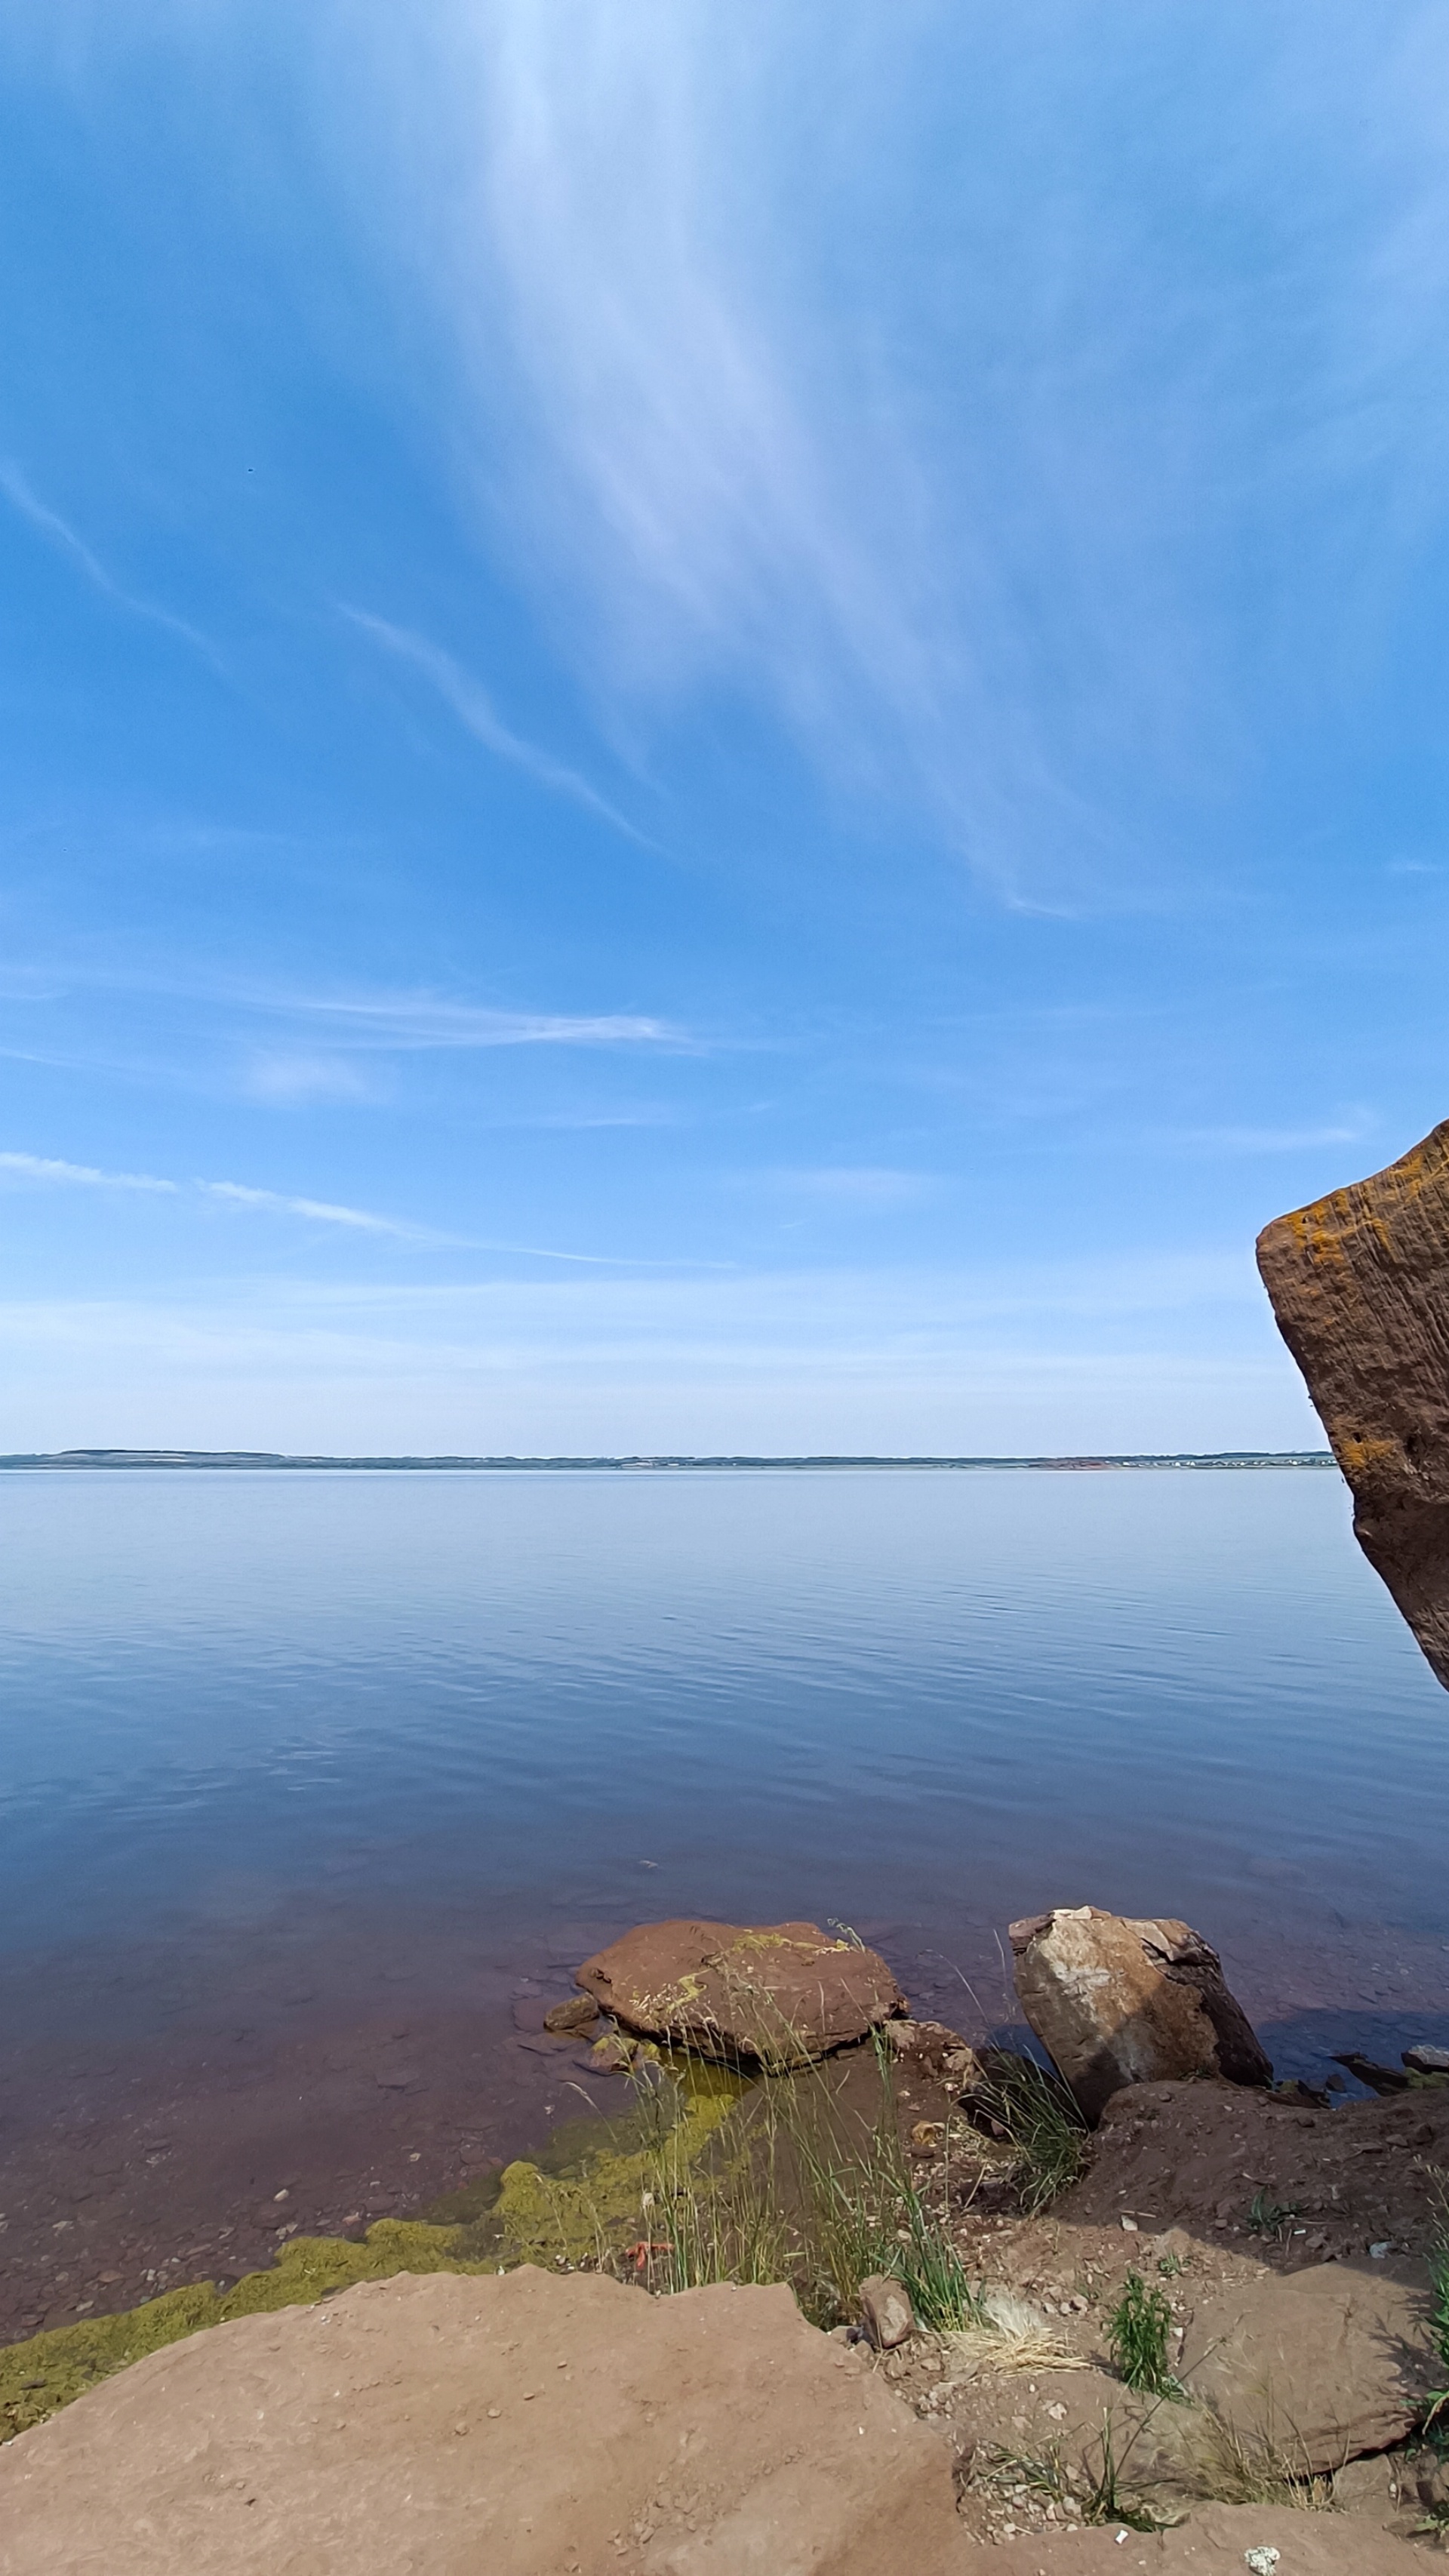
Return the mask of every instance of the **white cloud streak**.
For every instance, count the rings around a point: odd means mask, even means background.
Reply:
[[[0,1172],[9,1172],[22,1179],[97,1188],[169,1195],[179,1195],[180,1185],[172,1181],[148,1175],[108,1171],[55,1158],[40,1157],[21,1151],[2,1151],[0,1155]]]
[[[1443,10],[1411,4],[1323,49],[1318,11],[1302,6],[1081,21],[1048,0],[999,9],[700,0],[440,0],[423,21],[351,5],[345,146],[329,89],[325,141],[378,245],[440,317],[465,388],[447,432],[460,479],[624,739],[713,693],[747,692],[804,742],[837,794],[900,813],[960,850],[1009,905],[1062,912],[1100,896],[1160,899],[1205,808],[1251,762],[1265,694],[1334,700],[1370,628],[1344,601],[1377,604],[1444,489],[1436,379],[1449,277]],[[1224,554],[1266,548],[1273,602],[1224,603]]]
[[[316,1222],[402,1238],[439,1240],[403,1223],[363,1210],[230,1182],[199,1180],[186,1184],[152,1175],[110,1171],[19,1151],[0,1151],[0,1172],[38,1183],[183,1197],[193,1193],[240,1208],[285,1214]]]
[[[504,725],[483,686],[440,647],[425,638],[358,609],[345,607],[341,613],[378,646],[421,672],[467,732],[492,753],[525,772],[546,789],[570,799],[641,846],[650,846],[645,837],[583,777]]]
[[[364,1232],[404,1237],[416,1236],[417,1230],[368,1211],[234,1183],[199,1181],[193,1186],[206,1196],[235,1206],[285,1214],[325,1224],[337,1225]]]
[[[1303,1152],[1330,1146],[1361,1143],[1371,1130],[1372,1121],[1363,1119],[1349,1123],[1300,1128],[1239,1125],[1192,1127],[1151,1131],[1153,1143],[1211,1153],[1252,1155]]]
[[[429,1246],[486,1252],[583,1268],[647,1272],[724,1270],[732,1265],[713,1262],[657,1260],[631,1255],[587,1253],[507,1240],[464,1236],[393,1219],[368,1210],[233,1182],[198,1179],[185,1184],[151,1175],[113,1172],[19,1151],[0,1152],[0,1177],[9,1172],[16,1180],[43,1184],[160,1194],[177,1199],[196,1198],[244,1212],[282,1216],[362,1234]]]
[[[0,491],[15,509],[49,544],[77,567],[94,588],[122,610],[163,627],[196,649],[216,668],[219,659],[210,641],[189,623],[168,610],[122,587],[65,518],[39,499],[14,459],[0,459]]]
[[[429,993],[356,995],[242,994],[235,997],[258,1007],[314,1020],[352,1044],[371,1045],[386,1051],[472,1049],[534,1045],[591,1048],[650,1046],[682,1047],[693,1043],[682,1030],[654,1016],[622,1013],[575,1014],[511,1011],[456,1002]]]

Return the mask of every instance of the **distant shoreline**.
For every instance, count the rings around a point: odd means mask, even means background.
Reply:
[[[295,1455],[268,1452],[125,1449],[80,1449],[61,1452],[0,1454],[0,1470],[222,1469],[307,1471],[522,1472],[596,1471],[607,1472],[890,1470],[1083,1472],[1125,1470],[1233,1471],[1279,1469],[1332,1469],[1336,1464],[1330,1452],[1226,1452],[1017,1457],[974,1456],[808,1455],[469,1456]]]

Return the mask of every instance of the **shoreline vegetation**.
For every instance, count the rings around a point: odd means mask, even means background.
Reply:
[[[318,2301],[361,2283],[409,2272],[498,2273],[527,2263],[554,2273],[596,2272],[659,2296],[716,2283],[788,2283],[808,2320],[826,2331],[856,2318],[861,2283],[876,2274],[900,2279],[922,2327],[944,2331],[992,2330],[949,2231],[954,2178],[949,2148],[930,2189],[913,2167],[892,2046],[882,2035],[815,2065],[736,2067],[613,2031],[609,2040],[632,2097],[626,2112],[570,2119],[553,2127],[544,2146],[405,2219],[381,2219],[347,2237],[295,2237],[273,2262],[223,2289],[209,2281],[180,2285],[131,2309],[52,2328],[0,2350],[0,2441],[27,2429],[131,2362],[217,2323]],[[955,2197],[968,2170],[976,2188],[1019,2184],[1022,2208],[1041,2208],[1083,2168],[1085,2138],[1060,2087],[1022,2061],[1025,2087],[993,2085],[979,2128],[955,2119],[938,2125],[955,2149]]]
[[[226,2325],[303,2308],[410,2275],[472,2275],[486,2304],[511,2273],[562,2322],[584,2301],[632,2292],[667,2312],[681,2293],[789,2293],[799,2320],[833,2340],[835,2370],[871,2370],[894,2401],[950,2441],[954,2532],[987,2543],[1101,2527],[1165,2535],[1209,2505],[1376,2517],[1379,2532],[1449,2541],[1449,2050],[1417,2044],[1397,2070],[1363,2065],[1377,2100],[1355,2107],[1262,2070],[1225,2080],[1234,2004],[1203,1941],[1177,1922],[1127,1922],[1086,1905],[1011,1926],[1018,1988],[1041,2058],[915,2019],[890,1975],[846,1928],[653,1924],[586,1962],[543,2026],[594,2080],[571,2085],[588,2114],[555,2126],[542,2146],[404,2218],[382,2218],[351,2236],[292,2236],[272,2263],[227,2285],[199,2279],[114,2316],[87,2316],[0,2350],[0,2443],[38,2428],[130,2366]],[[1035,1952],[1070,1972],[1085,1941],[1111,1959],[1095,2035],[1136,2066],[1095,2118],[1071,2049],[1041,2043],[1052,2000]],[[801,1963],[818,1967],[818,2010],[787,2009]],[[831,2018],[843,1997],[860,2007],[859,2038],[831,2046]],[[596,2076],[624,2076],[629,2107],[600,2113]],[[146,2383],[163,2415],[189,2378]],[[537,2325],[517,2371],[541,2379]]]
[[[409,1455],[337,1455],[218,1450],[91,1448],[49,1453],[0,1454],[0,1470],[240,1469],[338,1471],[600,1471],[604,1472],[893,1470],[1054,1472],[1129,1470],[1229,1471],[1336,1468],[1330,1451],[1117,1454],[1019,1457],[895,1455],[704,1455],[670,1454],[621,1456]]]
[[[206,2280],[178,2286],[129,2310],[47,2330],[0,2351],[0,2441],[28,2429],[132,2362],[218,2323],[321,2301],[362,2282],[440,2270],[479,2276],[531,2265],[555,2274],[598,2273],[660,2297],[714,2284],[787,2285],[806,2319],[822,2331],[859,2329],[863,2284],[890,2279],[905,2289],[917,2331],[977,2339],[978,2357],[1017,2366],[1070,2366],[1054,2337],[1004,2313],[954,2241],[953,2214],[979,2200],[1037,2217],[1085,2170],[1087,2133],[1063,2085],[1031,2061],[1000,2056],[982,2075],[970,2113],[933,2121],[926,2164],[913,2090],[889,2037],[881,2033],[818,2064],[732,2066],[616,2033],[628,2057],[629,2110],[555,2125],[543,2147],[404,2220],[382,2219],[349,2237],[298,2237],[226,2290]]]
[[[961,2521],[984,2541],[1092,2524],[1163,2532],[1208,2503],[1379,2514],[1381,2529],[1444,2540],[1449,2521],[1449,2053],[1430,2046],[1368,2073],[1379,2099],[1342,2105],[1298,2082],[1227,2081],[1208,2070],[1120,2086],[1093,2127],[1064,2072],[896,2010],[849,2046],[812,2056],[820,2041],[791,2021],[741,2052],[723,2046],[729,2028],[769,2006],[769,1976],[732,1985],[711,2053],[647,2037],[575,1995],[545,2023],[567,2047],[604,2021],[591,2063],[627,2079],[629,2107],[606,2117],[585,2084],[574,2087],[592,2115],[555,2126],[542,2147],[403,2220],[379,2219],[353,2237],[297,2237],[229,2288],[200,2280],[124,2313],[78,2320],[0,2351],[0,2440],[27,2432],[132,2363],[217,2325],[304,2306],[407,2274],[596,2276],[662,2300],[719,2285],[788,2287],[801,2318],[881,2372],[894,2396],[952,2440]],[[1097,1939],[1186,1928],[1128,1924],[1084,1910],[1013,1927],[1013,1936],[1056,1924]],[[811,1926],[739,1934],[721,1957],[789,1949]],[[1188,1934],[1178,1946],[1193,1973],[1166,1997],[1216,1997]],[[872,1957],[849,1935],[826,1946],[836,1964]],[[679,2018],[673,1987],[653,1999],[666,2023]]]

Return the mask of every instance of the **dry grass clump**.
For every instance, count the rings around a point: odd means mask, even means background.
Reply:
[[[1051,2331],[1043,2317],[1029,2303],[1002,2289],[980,2291],[977,2299],[978,2317],[971,2325],[944,2336],[951,2376],[968,2378],[984,2368],[999,2372],[1027,2373],[1036,2371],[1085,2369],[1091,2366],[1085,2358],[1070,2351]]]
[[[1272,2428],[1246,2435],[1214,2407],[1204,2407],[1201,2416],[1196,2476],[1200,2493],[1214,2501],[1229,2504],[1272,2505],[1306,2511],[1331,2511],[1336,2509],[1333,2475],[1314,2472],[1290,2441],[1280,2442]]]

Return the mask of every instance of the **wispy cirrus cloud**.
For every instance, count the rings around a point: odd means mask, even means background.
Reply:
[[[529,1012],[476,1005],[425,992],[340,995],[277,992],[269,995],[237,993],[256,1007],[314,1022],[346,1044],[402,1051],[544,1046],[585,1048],[692,1047],[697,1043],[679,1026],[649,1014]]]
[[[1380,610],[1446,505],[1440,362],[1449,296],[1449,26],[1437,0],[1357,13],[1327,49],[1310,0],[1093,18],[1038,0],[1014,8],[852,0],[682,8],[673,0],[441,0],[419,13],[368,0],[319,0],[309,13],[265,11],[279,79],[312,108],[314,150],[416,329],[432,313],[438,453],[465,513],[532,598],[618,740],[748,697],[805,749],[835,793],[958,849],[1009,906],[1065,913],[1101,897],[1165,902],[1192,856],[1174,856],[1252,768],[1265,724],[1329,722],[1378,644]],[[214,96],[218,60],[256,16],[241,0],[161,0],[105,12],[82,0],[20,0],[29,42],[102,78],[112,49],[171,42]],[[634,829],[580,773],[512,731],[478,682],[425,635],[358,611],[372,642],[415,667],[486,747],[625,831]],[[1257,563],[1260,583],[1226,580],[1232,560]]]
[[[0,1182],[8,1174],[17,1181],[108,1191],[131,1191],[204,1201],[245,1213],[287,1217],[364,1236],[385,1237],[421,1245],[495,1253],[593,1270],[723,1272],[733,1265],[714,1261],[656,1259],[628,1253],[596,1253],[444,1231],[344,1204],[235,1182],[200,1179],[181,1182],[152,1175],[115,1171],[10,1149],[0,1153]]]
[[[675,1021],[651,1012],[526,1010],[477,1003],[432,990],[320,990],[208,973],[120,966],[89,956],[82,961],[12,972],[3,982],[14,998],[51,1006],[84,994],[109,991],[206,1009],[211,1037],[223,1035],[240,1056],[239,1086],[250,1097],[283,1105],[360,1102],[378,1095],[367,1057],[519,1048],[701,1055],[714,1043]],[[100,1069],[101,1060],[85,1043],[46,1048],[0,1044],[0,1057]]]
[[[21,1179],[105,1189],[171,1195],[178,1195],[182,1185],[156,1176],[126,1172],[113,1172],[56,1158],[43,1157],[21,1151],[0,1151],[0,1173],[8,1172]]]
[[[192,1185],[202,1195],[237,1207],[279,1213],[364,1232],[413,1239],[430,1239],[425,1231],[365,1210],[230,1182],[199,1181]]]
[[[1365,1115],[1336,1124],[1306,1127],[1241,1125],[1191,1126],[1153,1131],[1153,1142],[1208,1153],[1253,1155],[1302,1152],[1329,1146],[1359,1144],[1371,1131],[1375,1122]]]
[[[358,1231],[414,1239],[430,1239],[423,1230],[366,1210],[231,1182],[200,1179],[184,1183],[155,1175],[115,1171],[14,1150],[0,1152],[0,1174],[9,1174],[20,1180],[109,1191],[138,1192],[177,1198],[193,1195],[238,1207],[288,1215]]]
[[[0,457],[0,492],[23,519],[80,571],[88,582],[119,608],[168,629],[216,666],[219,658],[209,639],[184,619],[120,584],[70,523],[38,497],[16,461]]]
[[[342,614],[380,648],[421,672],[467,732],[492,753],[528,774],[542,787],[573,801],[641,846],[651,846],[643,834],[581,775],[505,725],[484,686],[443,649],[426,638],[359,609],[344,606]]]
[[[291,1106],[361,1103],[374,1098],[373,1085],[356,1063],[338,1055],[266,1049],[255,1053],[246,1067],[243,1086],[250,1097],[269,1104]]]
[[[1105,27],[1032,0],[1009,16],[984,5],[679,8],[673,0],[440,0],[423,25],[348,6],[348,135],[374,138],[354,200],[408,291],[432,298],[462,391],[445,429],[450,463],[604,710],[631,736],[720,690],[748,695],[802,743],[836,791],[900,813],[958,849],[1010,906],[1065,912],[1100,895],[1163,899],[1181,833],[1251,757],[1265,696],[1331,702],[1373,621],[1342,613],[1343,590],[1378,601],[1444,500],[1437,378],[1449,276],[1445,18],[1428,0],[1359,23],[1326,52],[1312,7],[1130,14]],[[1224,594],[1224,552],[1249,545],[1285,574],[1275,611]],[[1342,531],[1305,572],[1298,538],[1309,514]]]

